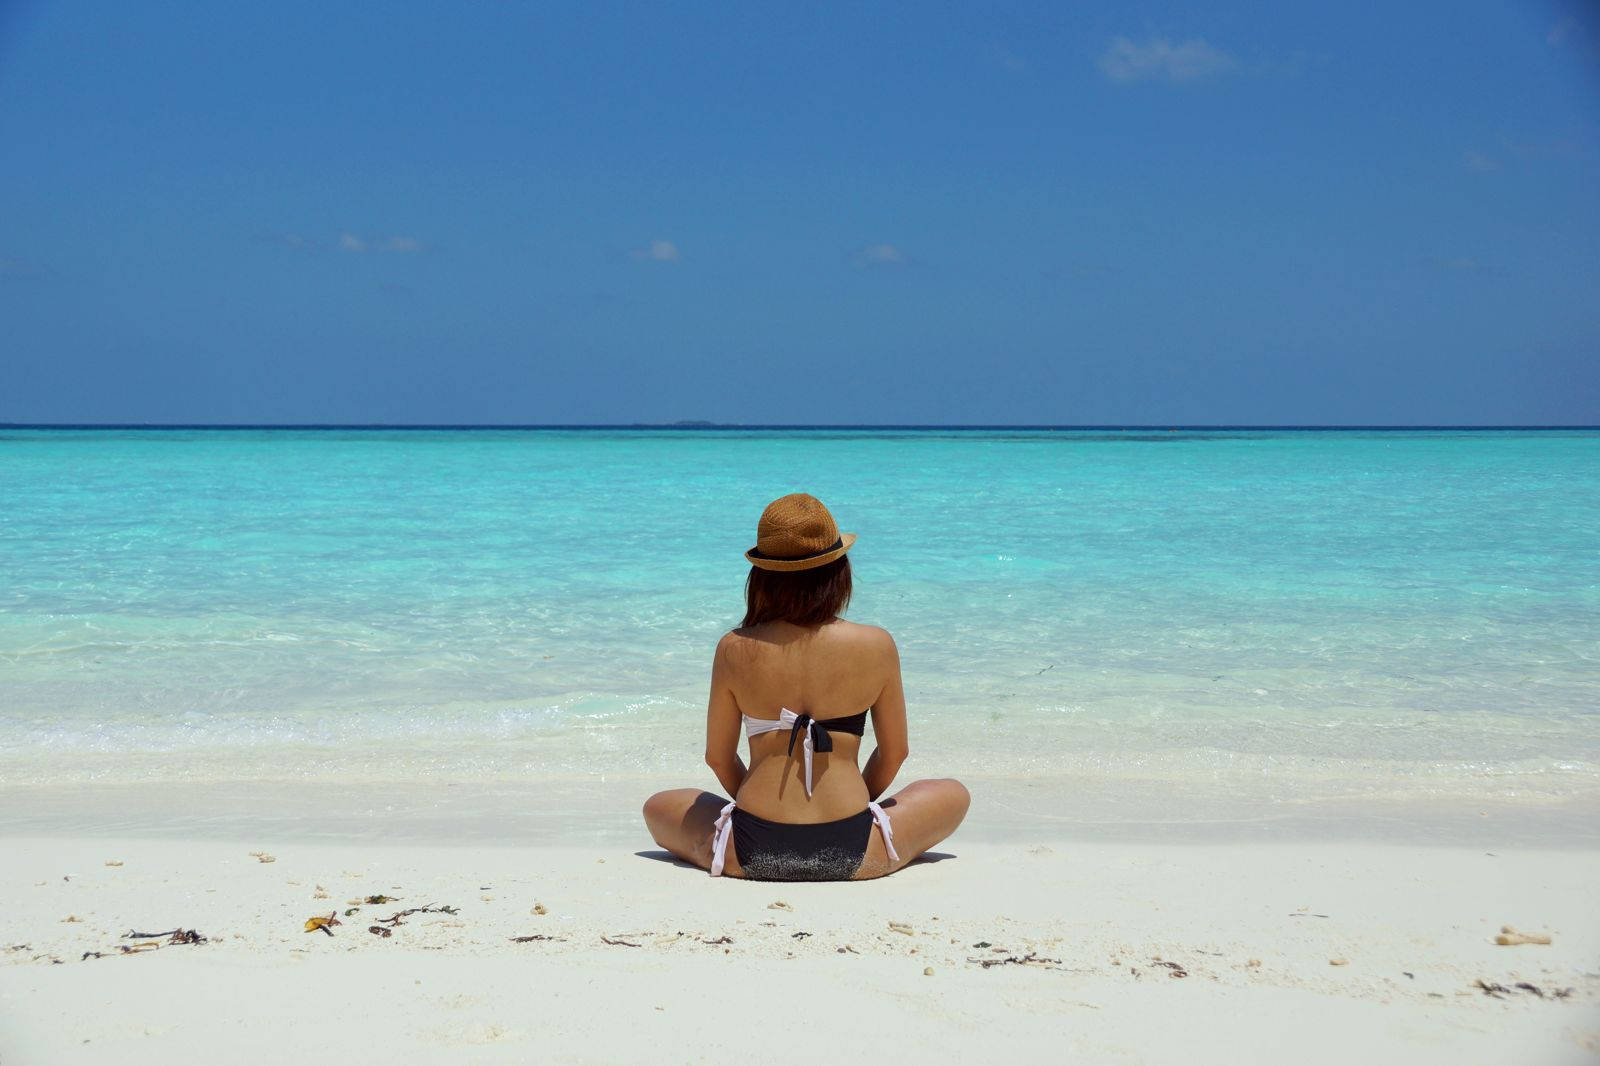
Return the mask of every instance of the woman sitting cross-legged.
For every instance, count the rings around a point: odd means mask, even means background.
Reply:
[[[644,818],[655,841],[670,853],[719,875],[779,881],[868,879],[895,872],[955,831],[968,809],[969,793],[952,779],[917,780],[878,804],[910,751],[897,647],[886,630],[841,619],[851,593],[850,550],[856,535],[840,535],[829,511],[811,495],[793,494],[774,501],[760,517],[757,546],[750,550],[744,623],[721,638],[714,657],[707,720],[706,761],[733,800],[691,787],[656,793],[644,805]],[[877,745],[862,770],[859,765],[861,740],[869,713]],[[737,750],[741,719],[748,738],[750,763],[747,769]]]

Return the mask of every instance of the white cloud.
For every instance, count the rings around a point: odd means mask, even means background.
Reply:
[[[1496,160],[1481,151],[1469,149],[1463,153],[1463,163],[1466,168],[1473,171],[1484,172],[1492,171],[1498,168]]]
[[[1225,72],[1235,66],[1235,59],[1198,37],[1176,44],[1164,38],[1154,38],[1142,44],[1118,35],[1097,62],[1103,74],[1112,81],[1122,83],[1144,80],[1190,81]]]
[[[677,262],[680,257],[679,249],[671,240],[657,239],[651,241],[645,248],[633,250],[630,254],[635,261],[667,262]]]
[[[864,263],[872,264],[905,265],[908,259],[903,251],[895,245],[887,243],[876,243],[867,246],[860,251],[857,256],[858,260]]]
[[[337,243],[337,248],[342,251],[352,253],[374,252],[400,254],[412,254],[423,250],[423,244],[416,238],[402,235],[396,235],[375,239],[368,239],[349,232],[343,232]],[[301,246],[300,238],[292,238],[293,246]]]

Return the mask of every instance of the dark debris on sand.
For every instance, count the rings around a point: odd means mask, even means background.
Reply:
[[[117,945],[117,952],[85,951],[80,957],[80,961],[85,961],[91,958],[101,958],[137,954],[159,949],[162,945],[193,945],[206,943],[208,938],[193,929],[174,928],[163,932],[149,933],[131,930],[123,934],[121,938],[137,941],[136,943]],[[163,942],[162,937],[168,938]]]
[[[1027,965],[1039,965],[1049,968],[1060,967],[1061,960],[1042,957],[1030,951],[1027,955],[1021,956],[1012,955],[994,958],[980,958],[968,957],[966,962],[979,964],[984,969],[988,969],[994,966],[1010,964]]]
[[[1472,985],[1485,995],[1497,999],[1504,999],[1522,992],[1528,993],[1539,999],[1550,999],[1563,1000],[1575,995],[1575,989],[1570,987],[1546,990],[1528,982],[1518,982],[1510,987],[1496,982],[1489,982],[1479,977]]]

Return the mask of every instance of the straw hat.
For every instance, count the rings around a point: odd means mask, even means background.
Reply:
[[[758,525],[758,541],[756,546],[745,553],[746,560],[758,568],[774,571],[798,571],[825,565],[843,556],[857,539],[854,533],[840,534],[833,516],[821,502],[809,494],[795,493],[774,500],[763,512]]]

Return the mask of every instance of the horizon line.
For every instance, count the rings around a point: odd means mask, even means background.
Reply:
[[[1276,431],[1491,431],[1598,430],[1600,424],[1500,424],[1300,423],[1296,424],[1248,423],[1103,423],[1025,424],[955,423],[798,424],[720,423],[697,421],[590,423],[207,423],[161,422],[0,422],[0,430],[326,430],[475,431],[538,430],[779,431],[856,431],[933,430],[991,431],[1011,430],[1046,431],[1120,430],[1175,431],[1271,430]]]

